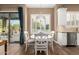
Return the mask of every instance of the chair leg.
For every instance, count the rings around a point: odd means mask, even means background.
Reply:
[[[35,48],[35,55],[37,55],[37,50]]]
[[[54,54],[54,47],[52,45],[52,50]]]
[[[27,46],[26,44],[25,51],[26,53],[27,51]]]
[[[48,55],[48,49],[46,52],[46,55]]]
[[[52,48],[53,54],[54,52],[53,41],[52,43]]]

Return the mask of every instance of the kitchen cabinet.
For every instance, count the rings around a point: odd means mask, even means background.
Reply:
[[[64,33],[59,32],[57,37],[57,41],[59,45],[67,45],[67,33],[64,32]]]
[[[61,25],[65,26],[66,26],[67,21],[66,23],[67,15],[67,8],[60,8],[57,10],[58,14],[58,26],[63,26]]]

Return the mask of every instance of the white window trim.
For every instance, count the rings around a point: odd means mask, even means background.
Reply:
[[[40,15],[38,14],[31,14],[30,17],[30,33],[33,34],[32,31],[32,21],[31,16],[34,15]],[[48,31],[51,31],[51,24],[52,26],[51,21],[51,14],[42,14],[45,15],[49,15],[50,17],[50,21],[49,19],[50,25],[50,30]]]

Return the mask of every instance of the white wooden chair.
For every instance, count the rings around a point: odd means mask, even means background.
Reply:
[[[25,51],[27,51],[27,40],[29,39],[29,35],[27,31],[24,31],[25,40],[24,44],[25,42],[26,48],[25,46]]]
[[[53,42],[54,40],[54,33],[56,32],[53,31],[52,30],[48,36],[48,39],[51,44],[50,44],[52,48],[53,52],[54,52]]]
[[[26,31],[24,31],[25,37],[25,43],[26,47],[25,51],[27,51],[28,46],[34,45],[31,43],[34,42],[34,35],[33,34],[29,35],[30,34]]]
[[[48,38],[47,37],[48,35],[42,32],[38,32],[40,33],[35,34],[35,55],[36,55],[38,50],[39,51],[41,52],[42,51],[46,52],[47,55],[48,53]]]
[[[28,45],[33,45],[34,43],[34,36],[35,38],[34,34],[30,34],[29,37],[29,39],[27,41]]]

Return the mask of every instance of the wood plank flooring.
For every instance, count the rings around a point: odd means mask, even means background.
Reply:
[[[54,53],[51,48],[50,46],[49,49],[48,53],[49,52],[48,54],[51,55],[79,55],[79,47],[64,47],[59,45],[54,42]],[[33,46],[28,46],[28,48],[26,52],[25,51],[25,45],[20,45],[17,43],[13,43],[15,44],[8,44],[8,53],[7,51],[8,55],[34,55],[34,51]],[[0,55],[4,55],[4,46],[0,46]],[[40,53],[42,54],[37,54],[40,55],[45,55],[45,53]]]

